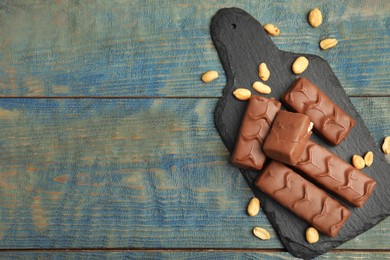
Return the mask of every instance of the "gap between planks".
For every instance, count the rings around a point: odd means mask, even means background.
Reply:
[[[148,253],[155,252],[210,252],[233,253],[270,253],[289,252],[285,249],[281,248],[253,249],[255,248],[228,248],[224,249],[220,248],[117,248],[112,248],[18,248],[6,248],[0,249],[0,253],[3,252],[144,252]],[[328,252],[335,253],[341,253],[345,252],[358,253],[390,253],[390,249],[333,249]]]
[[[218,99],[221,97],[209,96],[0,96],[0,99]],[[347,97],[354,98],[381,98],[390,97],[390,93],[389,95],[350,95]]]

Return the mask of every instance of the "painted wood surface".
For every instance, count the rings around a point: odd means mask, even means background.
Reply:
[[[386,0],[364,1],[311,1],[309,5],[305,0],[289,1],[260,1],[256,0],[241,2],[230,0],[201,1],[175,0],[93,1],[63,0],[51,1],[38,0],[34,1],[7,1],[0,3],[0,95],[5,96],[200,96],[215,97],[220,96],[225,80],[224,74],[209,34],[210,19],[219,8],[236,6],[248,11],[262,23],[270,22],[278,25],[281,31],[280,37],[273,37],[278,48],[287,51],[317,54],[328,61],[349,95],[389,95],[390,47],[390,37],[389,22],[390,2]],[[307,14],[316,5],[324,12],[324,24],[317,29],[311,28],[307,22]],[[215,69],[221,72],[221,79],[206,86],[199,81],[200,74],[209,69]],[[319,40],[327,37],[336,37],[340,44],[333,50],[321,51],[318,46]]]
[[[10,252],[0,253],[0,257],[7,259],[49,259],[92,259],[90,260],[101,259],[219,259],[223,260],[228,259],[268,259],[272,260],[297,259],[292,257],[286,252],[274,252],[270,253],[264,252],[244,252],[240,253],[230,252],[217,252],[206,250],[203,252],[150,252],[146,253],[140,252],[80,252],[76,253],[72,252],[24,252],[20,253]],[[325,259],[352,259],[350,260],[359,259],[390,259],[390,253],[354,252],[332,252],[317,258],[318,260]]]
[[[0,114],[2,138],[0,158],[1,162],[1,198],[0,205],[1,233],[0,248],[59,248],[108,247],[183,248],[282,248],[264,214],[251,219],[245,212],[246,204],[252,195],[237,168],[229,164],[228,153],[213,126],[212,111],[217,99],[3,99]],[[390,107],[389,98],[352,98],[353,102],[380,144],[383,133],[390,132],[389,115],[385,109]],[[375,228],[343,246],[343,248],[389,248],[388,233],[390,229],[390,221],[386,220]],[[262,226],[271,231],[273,239],[263,243],[252,236],[251,230],[254,226]],[[379,107],[374,111],[369,107]]]
[[[20,259],[31,258],[86,258],[90,259],[113,258],[216,258],[259,258],[284,259],[291,257],[283,249],[264,214],[251,218],[246,215],[245,207],[252,194],[238,170],[228,163],[228,154],[214,127],[212,117],[215,105],[226,80],[216,52],[209,35],[209,22],[215,12],[222,7],[236,6],[248,11],[263,23],[272,22],[280,27],[282,35],[273,38],[278,47],[284,50],[317,54],[329,62],[379,146],[386,135],[390,135],[390,80],[389,1],[311,1],[256,1],[237,2],[232,0],[192,1],[179,0],[115,1],[60,0],[52,1],[37,0],[33,1],[0,1],[0,197],[0,257]],[[361,250],[357,252],[336,251],[325,255],[324,259],[351,257],[356,258],[388,258],[390,221],[388,219],[340,248]],[[314,5],[324,10],[324,25],[313,30],[306,22],[307,13]],[[51,250],[58,248],[101,248],[112,252],[19,252],[20,248]],[[339,44],[336,48],[325,52],[318,49],[318,40],[329,36],[339,38]],[[250,234],[253,226],[263,226],[271,232],[271,241],[259,241]],[[206,85],[199,80],[202,72],[213,68],[220,72],[220,79]],[[201,248],[228,249],[232,252],[189,252]],[[115,252],[119,248],[140,248],[139,252]],[[267,249],[267,252],[243,252],[235,249]],[[169,248],[188,248],[188,252],[173,252]],[[162,252],[142,251],[143,248],[156,248]],[[1,252],[7,248],[14,248],[13,252]],[[363,252],[379,248],[382,252]]]

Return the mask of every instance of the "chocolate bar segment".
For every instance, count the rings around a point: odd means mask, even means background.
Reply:
[[[349,210],[323,191],[280,162],[272,161],[267,167],[261,175],[255,180],[255,186],[268,195],[276,201],[304,220],[312,225],[321,232],[332,237],[336,236],[348,218],[350,214]]]
[[[314,128],[326,139],[333,145],[337,145],[345,139],[355,124],[355,120],[334,103],[330,98],[306,78],[298,78],[293,84],[289,90],[283,95],[282,100],[289,106],[296,111],[307,115],[314,124]]]
[[[232,162],[241,168],[259,170],[263,167],[266,157],[263,151],[263,142],[269,131],[276,114],[280,109],[281,103],[274,99],[269,99],[259,96],[252,96],[248,103],[247,108],[242,120],[234,151],[232,155]]]
[[[310,137],[312,132],[312,125],[308,116],[298,113],[294,113],[282,110],[282,111],[278,112],[273,123],[270,131],[265,141],[263,149],[266,155],[271,158],[281,162],[293,165],[298,162]]]
[[[361,207],[371,195],[377,182],[361,171],[355,168],[343,160],[339,157],[323,147],[311,141],[309,141],[306,146],[304,152],[301,157],[299,162],[293,166],[316,182],[322,185],[322,186],[345,200],[355,206]]]

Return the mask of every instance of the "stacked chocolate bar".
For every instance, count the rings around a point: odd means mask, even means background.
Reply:
[[[270,160],[263,172],[259,175],[255,183],[256,187],[325,234],[335,238],[350,214],[349,210],[337,200],[315,185],[315,183],[353,206],[361,207],[370,196],[376,183],[373,179],[328,150],[310,140],[312,129],[333,145],[338,145],[346,138],[355,124],[355,120],[331,101],[329,97],[308,80],[300,77],[282,97],[282,102],[295,113],[281,110],[281,103],[274,99],[269,99],[258,96],[251,96],[237,138],[235,149],[232,156],[232,162],[242,168],[258,170],[262,169],[269,157]]]

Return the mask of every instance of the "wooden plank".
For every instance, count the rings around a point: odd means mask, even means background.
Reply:
[[[70,259],[150,259],[224,259],[267,259],[271,260],[294,259],[299,259],[292,257],[288,252],[237,252],[233,251],[223,252],[208,251],[200,252],[177,252],[173,251],[151,252],[105,252],[103,251],[97,252],[19,252],[4,252],[0,253],[0,257],[7,259]],[[361,252],[330,252],[315,259],[390,259],[390,253],[386,252]]]
[[[389,95],[390,46],[388,24],[389,0],[377,0],[373,3],[362,0],[314,2],[309,6],[306,1],[295,1],[293,5],[288,1],[248,1],[241,3],[232,0],[198,1],[194,3],[188,0],[166,1],[69,1],[51,1],[39,0],[20,3],[9,1],[0,4],[0,96],[196,96],[219,97],[226,80],[216,52],[209,36],[210,19],[218,9],[228,6],[236,6],[248,11],[263,23],[271,22],[278,25],[282,35],[273,38],[278,47],[287,51],[317,54],[326,59],[334,70],[349,95]],[[310,28],[306,20],[307,12],[316,5],[323,10],[324,24],[317,29]],[[200,80],[200,74],[209,69],[217,69],[222,76],[216,81],[205,86]],[[326,52],[319,50],[318,41],[326,37],[336,37],[339,41],[339,46]]]
[[[103,247],[190,248],[282,248],[280,243],[263,213],[254,218],[248,217],[245,211],[246,205],[252,194],[238,170],[229,163],[228,154],[214,127],[212,116],[217,99],[186,99],[0,99],[0,128],[2,135],[0,146],[0,197],[0,248],[64,248]],[[386,112],[390,106],[389,98],[352,98],[353,102],[365,121],[379,145],[384,135],[390,133],[390,114]],[[343,246],[347,248],[367,249],[371,248],[388,249],[389,219]],[[271,231],[272,239],[268,241],[260,241],[252,236],[251,229],[255,226],[261,226]]]

